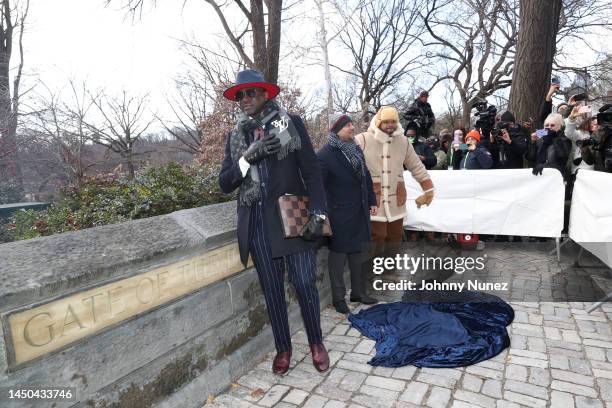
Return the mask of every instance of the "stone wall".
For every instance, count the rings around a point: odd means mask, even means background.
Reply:
[[[153,218],[0,245],[0,314],[2,321],[0,364],[0,387],[75,387],[77,399],[71,402],[57,402],[54,407],[137,408],[160,407],[201,407],[208,395],[222,391],[235,379],[256,365],[266,353],[273,350],[273,339],[255,269],[238,266],[235,235],[235,202],[176,212]],[[323,306],[330,300],[329,282],[326,276],[326,250],[320,250],[318,260],[318,282]],[[294,290],[287,286],[292,331],[303,329]],[[49,401],[5,401],[3,407],[50,407]]]

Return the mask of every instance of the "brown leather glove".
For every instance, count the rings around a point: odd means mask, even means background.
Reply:
[[[425,193],[418,197],[415,201],[418,209],[423,205],[430,205],[434,197],[434,191],[432,190]],[[424,191],[428,190],[433,189],[433,183],[430,178],[420,183],[422,188]]]

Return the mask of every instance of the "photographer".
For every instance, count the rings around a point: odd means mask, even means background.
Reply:
[[[497,117],[496,125],[490,134],[490,151],[492,155],[494,164],[493,169],[517,169],[523,167],[523,158],[527,151],[527,138],[523,133],[520,126],[516,124],[514,115],[510,111],[506,111]]]
[[[480,142],[480,146],[490,150],[490,139],[486,136],[491,133],[495,126],[497,113],[497,109],[495,105],[489,105],[486,100],[481,102],[475,103],[472,109],[475,109],[474,119],[476,119],[474,127],[478,130],[481,135],[485,135]]]
[[[412,145],[416,153],[423,164],[426,168],[428,170],[432,169],[437,163],[437,159],[429,145],[425,143],[425,139],[421,136],[417,136],[418,127],[413,121],[407,125],[405,135],[408,139]]]
[[[595,144],[595,140],[591,135],[598,130],[597,117],[591,117],[591,106],[575,106],[572,110],[569,116],[565,121],[565,134],[572,142],[572,153],[570,154],[572,182],[578,169],[583,169],[594,170],[595,156],[592,148]]]
[[[572,147],[572,142],[564,135],[563,128],[564,123],[563,118],[560,114],[551,114],[547,116],[544,125],[544,129],[532,133],[526,156],[528,160],[534,163],[533,174],[535,175],[542,174],[543,168],[555,168],[560,171],[566,181],[568,177],[566,164]]]
[[[552,99],[554,95],[560,91],[560,81],[558,77],[553,77],[548,91],[546,96],[540,107],[539,118],[540,123],[543,123],[548,115],[553,112],[553,108]],[[570,103],[563,102],[558,105],[555,111],[560,114],[566,119],[575,105],[575,101],[573,97],[571,97],[568,102]]]
[[[596,162],[596,170],[612,173],[612,104],[607,104],[600,108],[597,116],[597,120],[599,127],[599,138],[598,149],[597,149],[599,158]]]
[[[430,104],[428,102],[428,97],[429,95],[427,91],[422,91],[403,116],[404,120],[409,123],[414,122],[417,126],[417,136],[427,137],[431,128],[435,122],[435,116]]]

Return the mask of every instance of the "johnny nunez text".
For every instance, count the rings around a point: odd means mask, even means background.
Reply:
[[[373,283],[373,288],[380,291],[389,290],[400,290],[404,291],[423,290],[437,290],[462,292],[464,289],[481,291],[485,290],[492,291],[508,291],[508,282],[483,282],[476,280],[469,280],[466,282],[442,282],[426,280],[419,281],[403,280],[396,282],[385,282],[381,280],[375,280]]]

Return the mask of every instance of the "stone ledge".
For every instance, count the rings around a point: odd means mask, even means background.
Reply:
[[[154,267],[178,260],[198,251],[207,250],[235,241],[236,215],[235,202],[229,202],[180,211],[166,215],[61,234],[0,245],[0,276],[4,277],[0,283],[0,312],[59,296],[120,277],[132,276]]]

